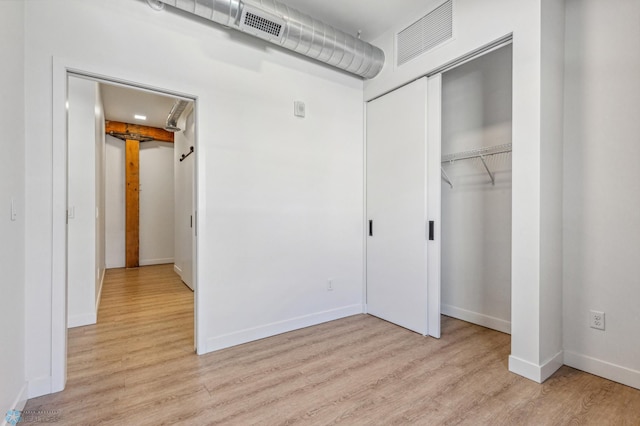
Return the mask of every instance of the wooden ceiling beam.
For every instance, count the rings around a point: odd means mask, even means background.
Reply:
[[[114,121],[105,121],[105,132],[108,134],[123,140],[136,140],[142,142],[154,140],[156,141],[174,143],[174,133],[165,130],[160,128],[120,122]]]

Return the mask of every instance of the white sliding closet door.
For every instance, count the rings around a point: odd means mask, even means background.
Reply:
[[[424,335],[428,334],[427,289],[427,251],[428,225],[426,213],[426,151],[427,79],[423,78],[367,103],[367,214],[369,222],[367,241],[367,312],[373,315]]]

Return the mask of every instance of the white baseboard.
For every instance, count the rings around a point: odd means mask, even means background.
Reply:
[[[101,301],[101,297],[103,286],[106,270],[107,269],[103,269],[102,272],[100,279],[99,286],[96,299],[95,311],[96,313],[96,323],[97,321],[97,314],[99,310],[99,306]]]
[[[174,272],[179,275],[182,281],[190,290],[194,291],[193,285],[185,281],[183,276],[183,272],[181,268],[175,264],[174,265]]]
[[[0,423],[0,426],[8,426],[5,415],[8,410],[12,410],[23,411],[27,401],[28,397],[28,393],[27,391],[28,387],[27,383],[24,383],[14,401],[10,407],[2,407],[8,409],[0,412],[0,420],[2,420],[2,423]]]
[[[51,376],[45,376],[37,379],[33,379],[28,381],[28,395],[27,395],[29,399],[34,398],[52,393],[52,380]]]
[[[218,350],[276,335],[295,330],[342,318],[363,313],[363,304],[357,304],[312,314],[272,323],[253,328],[242,330],[224,335],[208,338],[206,341],[206,346],[201,353],[199,346],[198,354],[201,354]]]
[[[83,314],[71,315],[68,318],[68,323],[67,327],[70,328],[96,324],[97,322],[97,315],[94,311],[93,313],[87,313]]]
[[[441,304],[441,313],[445,315],[482,326],[508,334],[511,334],[511,323],[508,321],[471,311],[456,307],[451,305]]]
[[[618,365],[584,355],[569,351],[565,351],[564,362],[568,366],[629,386],[640,390],[640,371],[631,369]]]
[[[163,264],[167,264],[174,263],[174,258],[161,258],[157,259],[140,259],[139,261],[139,265],[142,266],[146,266]]]
[[[182,269],[175,264],[174,265],[174,272],[177,274],[181,277],[182,277]]]
[[[509,358],[509,371],[539,383],[543,383],[548,378],[563,365],[564,353],[561,351],[547,361],[540,365],[535,364],[510,355]]]
[[[565,351],[560,351],[554,356],[543,364],[542,363],[540,376],[541,378],[541,383],[548,379],[552,375],[561,367],[564,365]]]

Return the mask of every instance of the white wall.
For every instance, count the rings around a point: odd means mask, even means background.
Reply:
[[[0,56],[4,59],[0,71],[0,126],[3,130],[0,139],[1,154],[0,159],[0,277],[0,292],[3,302],[0,312],[0,381],[0,415],[3,416],[10,409],[22,409],[26,400],[25,357],[25,277],[24,273],[25,227],[25,184],[24,165],[25,161],[24,106],[24,5],[21,0],[0,2],[0,46]],[[11,211],[12,199],[16,215],[15,220],[11,220]]]
[[[172,263],[174,258],[174,163],[174,144],[149,141],[140,144],[140,210],[139,258],[141,266],[168,263]],[[125,211],[125,142],[108,134],[106,141],[106,229],[106,268],[120,268],[125,266],[125,234],[126,230]]]
[[[640,217],[638,210],[640,203],[640,144],[638,140],[640,133],[640,78],[640,50],[636,49],[640,36],[640,2],[633,0],[617,0],[605,2],[594,0],[568,0],[566,6],[566,25],[564,185],[564,330],[565,362],[570,365],[640,389],[640,335],[638,329],[640,322],[640,288],[637,269],[640,256]],[[589,310],[605,311],[605,331],[590,329],[588,321]]]
[[[159,264],[173,263],[174,259],[174,148],[173,143],[151,141],[140,143],[140,182],[139,199],[140,203],[139,212],[139,261],[141,266]]]
[[[355,313],[362,312],[363,218],[363,109],[361,80],[251,38],[172,10],[155,12],[144,1],[115,0],[108,3],[69,0],[54,2],[26,1],[27,44],[26,73],[28,230],[27,235],[27,361],[31,397],[59,389],[62,383],[60,348],[63,336],[57,324],[61,304],[60,229],[64,229],[64,218],[58,210],[65,189],[59,184],[65,168],[60,153],[62,131],[56,121],[65,105],[58,95],[64,87],[64,79],[56,78],[65,65],[198,97],[198,142],[197,151],[198,195],[197,346],[200,353]],[[306,101],[307,118],[293,117],[293,101]],[[156,67],[157,59],[167,54],[181,67]],[[137,46],[136,67],[131,66],[129,46],[134,39]],[[334,278],[334,292],[326,291],[326,279]],[[53,112],[48,96],[56,95]],[[53,135],[53,153],[51,127],[60,130]],[[52,80],[52,55],[54,59],[54,84]]]
[[[105,167],[106,172],[105,177],[105,199],[106,245],[105,252],[106,268],[120,268],[125,267],[125,227],[126,223],[125,212],[125,145],[123,141],[107,134],[106,138]]]
[[[195,220],[193,204],[194,190],[194,176],[195,152],[180,162],[181,156],[188,153],[190,147],[195,146],[195,111],[190,104],[185,111],[178,124],[182,131],[174,134],[174,149],[175,163],[174,176],[175,182],[174,186],[175,192],[175,248],[174,252],[175,261],[174,268],[181,278],[190,288],[194,289],[193,274],[193,245]]]
[[[104,270],[104,246],[105,242],[104,205],[104,180],[103,175],[105,154],[104,117],[98,84],[94,81],[73,77],[69,77],[68,105],[68,112],[68,204],[73,216],[68,219],[68,262],[67,266],[68,294],[68,327],[74,327],[93,324],[97,321],[97,307]]]
[[[454,0],[454,35],[453,39],[399,67],[395,66],[395,33],[416,20],[417,16],[409,16],[404,24],[395,27],[372,42],[385,50],[387,62],[378,78],[364,82],[365,99],[371,99],[440,67],[473,51],[510,35],[513,37],[513,80],[512,229],[514,237],[512,241],[512,342],[509,363],[510,370],[537,381],[544,380],[562,365],[561,325],[561,255],[557,250],[561,245],[562,237],[560,232],[547,233],[542,238],[543,226],[549,225],[554,229],[561,219],[562,202],[551,184],[560,175],[562,168],[554,151],[544,146],[561,144],[560,140],[552,138],[543,143],[542,134],[554,136],[562,131],[562,123],[547,113],[543,114],[543,107],[562,103],[562,90],[550,90],[557,74],[545,75],[542,70],[560,60],[550,52],[542,53],[543,37],[546,43],[553,38],[542,34],[550,31],[561,34],[563,21],[550,19],[547,11],[563,4],[556,0],[529,0],[516,2],[509,0]],[[434,0],[425,4],[425,14],[442,2]]]
[[[96,192],[95,165],[96,161],[95,126],[95,103],[96,83],[88,80],[69,77],[68,103],[68,205],[73,214],[69,219],[68,230],[68,263],[67,267],[68,281],[68,326],[73,327],[96,323],[95,306],[93,302],[95,297],[96,245]]]
[[[442,167],[454,184],[453,188],[442,180],[442,292],[441,299],[442,313],[505,332],[510,333],[511,305],[511,154],[499,154],[485,158],[495,178],[494,187],[480,159],[458,161],[452,164],[446,162]],[[442,79],[442,155],[511,143],[511,71],[512,57],[511,46],[506,46],[445,73]]]

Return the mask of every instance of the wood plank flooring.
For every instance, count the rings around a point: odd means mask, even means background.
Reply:
[[[441,340],[421,336],[371,316],[358,315],[201,356],[193,354],[193,294],[174,273],[170,264],[129,270],[108,270],[97,325],[69,329],[68,382],[65,391],[29,400],[25,409],[53,411],[59,424],[78,425],[112,424],[143,425],[179,424],[192,425],[312,424],[381,425],[408,424],[431,425],[447,424],[474,425],[640,425],[640,391],[564,366],[542,386],[507,371],[511,336],[443,316]]]

